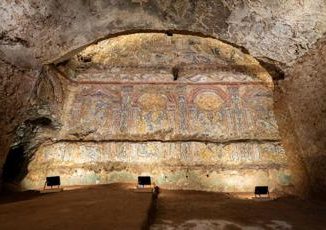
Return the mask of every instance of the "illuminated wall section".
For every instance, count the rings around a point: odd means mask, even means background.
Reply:
[[[40,146],[29,166],[29,172],[23,183],[26,188],[42,187],[44,176],[61,175],[63,185],[93,184],[119,182],[135,182],[138,175],[151,175],[159,186],[174,189],[190,189],[220,191],[251,191],[255,185],[269,185],[272,190],[284,191],[291,187],[291,175],[286,154],[281,144],[277,126],[273,112],[273,85],[270,77],[257,61],[237,49],[213,39],[182,35],[167,36],[163,34],[134,34],[109,39],[90,46],[64,64],[57,67],[58,78],[65,76],[70,81],[61,116],[62,128],[50,142]],[[174,81],[171,69],[176,66],[179,70],[179,78]]]

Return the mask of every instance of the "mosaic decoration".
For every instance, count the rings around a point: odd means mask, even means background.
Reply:
[[[138,175],[151,175],[155,182],[164,187],[169,188],[197,189],[204,190],[236,192],[251,191],[254,186],[260,183],[270,186],[271,190],[280,189],[285,186],[289,186],[291,182],[291,174],[286,163],[287,159],[282,146],[278,143],[242,143],[222,144],[195,142],[144,142],[140,143],[128,142],[88,143],[83,142],[71,143],[63,142],[41,148],[37,153],[35,158],[29,166],[30,172],[22,184],[27,188],[36,188],[42,186],[42,178],[48,175],[61,175],[63,185],[123,182],[134,182]]]
[[[79,87],[74,94],[72,102],[67,107],[71,108],[64,117],[67,119],[61,135],[66,139],[78,135],[83,135],[88,139],[104,140],[131,139],[148,140],[152,139],[177,140],[182,136],[191,139],[221,141],[236,139],[279,140],[277,125],[272,110],[272,92],[266,87],[255,85],[179,85],[157,85],[138,85],[88,86]]]
[[[166,142],[153,141],[149,142],[127,142],[87,143],[72,143],[62,142],[52,145],[44,147],[39,151],[37,157],[33,160],[39,164],[53,161],[59,164],[71,164],[117,162],[134,163],[145,164],[155,162],[155,164],[183,166],[190,165],[199,165],[204,163],[208,165],[219,165],[227,163],[231,166],[240,166],[254,164],[265,166],[269,163],[277,163],[281,166],[285,166],[284,161],[286,157],[283,149],[280,143],[241,143],[223,144],[195,142]]]
[[[34,188],[42,185],[44,176],[61,175],[63,185],[108,183],[117,182],[135,182],[138,175],[150,175],[159,186],[175,189],[179,188],[216,191],[252,191],[255,185],[268,185],[271,189],[284,191],[287,187],[291,187],[291,172],[288,167],[288,160],[280,141],[278,129],[273,112],[273,90],[270,77],[256,60],[234,48],[215,40],[190,36],[183,36],[147,35],[141,34],[137,36],[123,36],[88,47],[65,64],[58,67],[58,78],[63,77],[70,81],[61,116],[62,127],[55,138],[55,142],[39,147],[29,167],[29,172],[23,183],[26,188]],[[178,63],[180,68],[179,77],[175,82],[170,68]]]

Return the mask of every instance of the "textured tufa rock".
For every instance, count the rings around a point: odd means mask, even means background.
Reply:
[[[138,1],[142,4],[130,0],[122,1],[109,1],[105,0],[87,1],[80,0],[74,1],[52,0],[44,2],[25,0],[18,3],[14,1],[2,1],[0,6],[1,22],[0,50],[4,53],[7,60],[20,65],[29,66],[54,61],[71,52],[106,36],[127,31],[144,30],[169,30],[186,31],[200,33],[223,39],[236,45],[245,47],[254,57],[264,57],[284,63],[290,63],[303,54],[326,32],[326,3],[322,0],[309,1],[293,0],[261,1],[233,0],[229,1],[201,0],[197,1],[189,0],[174,1],[170,0],[158,0]]]

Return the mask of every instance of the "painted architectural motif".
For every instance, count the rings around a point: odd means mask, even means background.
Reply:
[[[261,85],[220,85],[216,84],[202,85],[150,85],[137,85],[82,86],[77,88],[71,102],[67,107],[72,108],[66,112],[64,127],[61,138],[66,139],[82,136],[89,140],[151,140],[155,139],[166,140],[178,140],[182,137],[189,140],[198,140],[221,141],[243,139],[270,140],[279,140],[277,125],[272,110],[273,99],[271,90]]]
[[[282,190],[286,187],[291,187],[291,174],[287,164],[288,160],[281,144],[277,126],[273,112],[273,90],[270,77],[253,59],[237,50],[221,43],[216,44],[210,40],[204,42],[202,38],[162,38],[162,34],[151,38],[139,36],[145,40],[136,38],[126,47],[115,46],[114,54],[108,41],[85,50],[74,58],[65,66],[57,67],[73,81],[68,90],[69,95],[65,101],[61,119],[62,127],[54,143],[42,146],[36,153],[24,182],[27,188],[40,186],[41,178],[47,175],[61,174],[65,185],[119,182],[133,182],[138,175],[147,174],[153,176],[155,181],[163,187],[174,188],[200,189],[218,191],[251,191],[256,184],[267,185],[276,190]],[[182,66],[178,81],[173,81],[173,75],[167,71],[170,62],[174,65],[175,56],[178,62],[195,65],[197,67]],[[236,71],[219,67],[220,63],[226,66],[236,64],[250,71]],[[158,65],[166,65],[163,69],[146,66],[147,62]],[[89,63],[77,62],[82,56],[92,59]],[[124,68],[122,64],[132,66],[137,64],[143,67]],[[258,73],[251,72],[252,69],[259,69]],[[146,49],[155,45],[154,50]]]

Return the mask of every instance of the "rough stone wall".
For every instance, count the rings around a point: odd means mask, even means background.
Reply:
[[[0,136],[0,168],[2,173],[2,168],[11,145],[16,139],[16,132],[18,127],[26,118],[30,103],[29,102],[30,97],[32,97],[32,90],[36,81],[36,77],[33,76],[37,74],[37,72],[20,70],[13,66],[3,61],[0,61],[0,98],[1,96],[0,105],[0,125],[1,129]],[[18,133],[23,139],[24,133]]]
[[[171,188],[195,189],[219,191],[251,191],[256,184],[268,185],[274,190],[289,192],[294,185],[286,154],[281,144],[278,129],[273,112],[273,88],[270,77],[257,61],[234,48],[213,39],[177,35],[170,37],[163,34],[134,34],[107,40],[87,48],[69,61],[52,70],[58,74],[58,78],[66,77],[70,82],[68,87],[60,120],[62,127],[52,138],[38,149],[33,160],[29,166],[29,173],[23,183],[26,188],[42,187],[44,177],[56,174],[62,176],[63,185],[105,183],[126,181],[130,182],[135,181],[137,176],[143,174],[151,175],[160,186]],[[172,67],[179,64],[179,77],[173,80]]]
[[[127,0],[123,1],[111,0],[86,0],[68,1],[60,0],[38,1],[27,0],[19,1],[7,1],[0,2],[0,13],[2,21],[0,28],[0,48],[7,60],[18,65],[31,66],[55,60],[74,50],[91,43],[96,40],[111,34],[127,31],[144,30],[174,30],[198,32],[216,37],[246,48],[253,56],[262,58],[275,60],[284,63],[290,63],[303,54],[326,32],[326,4],[324,0],[317,0],[313,1],[299,0],[252,1],[248,0],[180,0],[176,1],[168,0]]]
[[[325,157],[326,141],[325,137],[326,127],[326,70],[325,66],[326,62],[326,44],[325,39],[319,41],[313,49],[303,57],[299,59],[297,63],[289,70],[284,81],[279,81],[280,89],[278,93],[279,100],[286,104],[293,122],[295,135],[297,138],[294,145],[297,145],[298,153],[305,164],[309,177],[313,194],[321,196],[325,193],[326,183],[325,177],[326,167],[325,169],[326,162]]]
[[[17,177],[9,182],[18,186],[20,181],[24,176],[26,167],[34,152],[40,144],[44,142],[48,137],[48,133],[52,134],[55,129],[59,127],[57,119],[57,115],[60,111],[63,95],[62,86],[59,80],[54,79],[51,75],[45,73],[47,70],[28,70],[19,68],[3,61],[0,61],[0,94],[1,98],[0,103],[0,125],[1,129],[0,136],[0,163],[1,175],[5,176],[3,173],[4,166],[8,159],[8,154],[15,149],[21,149],[16,157],[22,160],[19,171],[15,172]],[[13,165],[7,165],[7,169],[12,172]],[[3,185],[3,180],[2,176],[0,180],[0,185]]]

